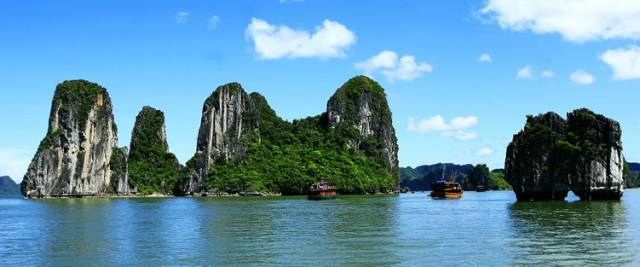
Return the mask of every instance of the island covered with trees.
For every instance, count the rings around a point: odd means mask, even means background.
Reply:
[[[146,105],[138,114],[132,134],[130,148],[118,147],[118,134],[112,111],[113,107],[107,90],[98,84],[83,80],[65,81],[57,86],[52,103],[48,131],[30,165],[21,185],[21,192],[28,197],[139,195],[159,194],[168,195],[230,195],[252,192],[263,194],[306,194],[310,185],[322,179],[336,186],[340,193],[355,194],[397,192],[399,188],[398,146],[384,89],[375,81],[364,76],[356,76],[342,85],[328,101],[326,111],[316,116],[290,121],[280,118],[260,93],[247,93],[239,83],[231,83],[218,87],[204,102],[196,152],[183,167],[169,150],[163,112]]]
[[[504,169],[498,169],[490,170],[486,164],[479,164],[475,165],[467,164],[461,165],[450,163],[440,163],[431,165],[422,165],[415,168],[409,167],[404,167],[400,168],[401,183],[401,187],[413,191],[431,191],[431,183],[440,180],[453,181],[458,183],[462,186],[464,190],[474,190],[481,188],[488,190],[510,190],[511,187],[504,178]]]

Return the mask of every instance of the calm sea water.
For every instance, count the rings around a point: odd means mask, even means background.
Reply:
[[[46,200],[0,199],[0,266],[44,265],[107,266],[141,265],[146,266],[169,265],[258,266],[285,265],[303,266],[310,265],[381,265],[422,266],[426,265],[479,266],[529,265],[533,266],[640,265],[640,190],[628,190],[622,201],[592,202],[566,202],[516,203],[512,192],[467,192],[461,200],[431,200],[425,193],[405,194],[395,197],[342,197],[336,200],[315,202],[300,197],[219,199],[179,198],[159,199],[62,199]]]

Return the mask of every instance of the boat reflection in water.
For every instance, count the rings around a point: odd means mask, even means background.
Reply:
[[[309,192],[308,199],[313,200],[318,200],[335,199],[337,196],[337,188],[334,186],[329,185],[328,181],[327,183],[324,179],[319,182],[314,184],[310,187]]]

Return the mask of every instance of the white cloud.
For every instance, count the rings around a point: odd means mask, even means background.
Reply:
[[[577,84],[582,85],[586,85],[591,84],[595,82],[595,77],[581,69],[577,69],[577,70],[573,72],[570,76],[570,79]]]
[[[175,17],[177,25],[178,24],[185,24],[187,21],[187,19],[190,15],[190,13],[185,11],[181,11],[177,13]]]
[[[0,149],[0,175],[9,175],[13,180],[18,182],[21,181],[28,167],[30,160],[28,154],[21,150],[11,149]]]
[[[399,80],[402,81],[408,81],[413,80],[423,75],[423,74],[432,72],[433,68],[430,64],[423,62],[416,62],[415,56],[409,55],[405,55],[399,58],[397,53],[395,51],[385,50],[365,61],[356,63],[355,68],[362,71],[366,74],[371,76],[377,72],[381,73],[387,79],[392,82]]]
[[[484,147],[477,150],[475,154],[478,156],[480,156],[484,157],[493,155],[495,151],[492,149],[488,147]]]
[[[519,79],[535,79],[534,73],[531,66],[527,65],[517,71],[516,78]]]
[[[538,78],[538,76],[543,78],[550,79],[556,76],[555,72],[554,72],[550,70],[544,70],[538,74],[530,65],[527,65],[517,70],[516,79],[521,79],[534,80]]]
[[[346,50],[356,42],[356,35],[343,25],[337,22],[328,20],[324,20],[321,26],[317,26],[313,34],[303,30],[295,30],[283,25],[274,25],[270,24],[266,21],[256,18],[252,18],[251,23],[246,27],[245,34],[247,39],[253,41],[254,49],[260,58],[265,59],[294,58],[309,58],[313,57],[324,58],[329,58],[344,57]]]
[[[473,140],[478,138],[478,134],[474,132],[470,132],[462,130],[457,130],[455,131],[446,131],[442,132],[443,137],[444,136],[448,136],[453,137],[458,140],[460,141],[464,141]]]
[[[220,22],[220,18],[216,15],[214,15],[210,17],[208,21],[208,26],[209,30],[211,30],[216,29]]]
[[[542,70],[541,76],[544,78],[551,78],[555,77],[556,74],[553,71],[549,70],[544,70],[543,72]]]
[[[574,42],[583,42],[592,40],[613,39],[631,39],[636,40],[640,39],[640,1],[633,0],[518,0],[487,0],[485,7],[480,10],[481,14],[487,15],[504,29],[519,31],[530,30],[535,33],[559,33],[564,39]]]
[[[492,62],[492,58],[491,55],[487,54],[488,53],[483,53],[483,55],[482,53],[478,59],[479,62],[485,62],[487,63]]]
[[[396,52],[388,50],[386,50],[372,57],[366,61],[357,63],[355,65],[356,68],[365,72],[369,74],[379,69],[388,69],[393,68],[397,65],[398,57]]]
[[[451,120],[447,123],[443,117],[438,115],[432,117],[423,119],[416,123],[414,118],[409,118],[408,125],[408,130],[412,132],[421,133],[426,133],[437,132],[444,136],[450,136],[462,141],[472,140],[478,137],[477,133],[466,130],[477,126],[478,122],[478,118],[474,116],[456,117]]]
[[[617,49],[609,50],[600,55],[600,59],[609,65],[613,69],[614,73],[613,78],[618,80],[635,79],[640,78],[640,47],[634,45],[630,45],[627,49],[621,48]]]

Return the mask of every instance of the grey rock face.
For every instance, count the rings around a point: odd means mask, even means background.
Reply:
[[[257,132],[258,124],[255,118],[255,108],[249,96],[243,89],[239,83],[230,83],[217,88],[209,98],[204,103],[195,156],[195,168],[190,174],[182,190],[186,194],[201,192],[201,186],[209,176],[209,167],[216,162],[221,160],[235,162],[241,160],[247,152],[247,131]]]
[[[558,114],[550,113],[528,118],[524,130],[514,136],[513,140],[507,149],[505,168],[505,178],[511,185],[519,200],[561,200],[565,198],[568,191],[572,191],[583,200],[602,199],[618,199],[622,196],[624,189],[623,167],[624,159],[622,154],[621,133],[619,124],[615,121],[585,109],[579,109],[568,114],[567,120],[562,119]]]
[[[554,155],[556,143],[565,138],[566,130],[566,121],[556,113],[550,112],[543,115],[528,117],[525,129],[514,136],[512,141],[507,148],[507,153],[505,167],[505,177],[512,187],[518,200],[561,200],[566,197],[569,189],[566,177],[566,171],[558,168],[557,163],[558,158]]]
[[[585,109],[580,109],[568,114],[568,131],[574,134],[576,142],[586,144],[581,146],[582,150],[580,154],[575,160],[576,169],[569,173],[573,192],[582,199],[590,200],[595,199],[618,199],[623,195],[624,187],[623,169],[624,165],[624,159],[622,151],[621,130],[619,123],[615,121],[598,114],[595,114]]]
[[[137,190],[130,183],[128,179],[128,152],[126,148],[117,148],[114,149],[110,163],[110,167],[112,175],[111,182],[110,193],[121,195],[135,194]]]
[[[367,153],[377,149],[370,147],[374,144],[379,143],[382,151],[382,158],[380,159],[389,170],[397,179],[399,185],[398,146],[394,128],[392,124],[391,112],[390,112],[384,91],[378,83],[364,76],[357,76],[348,81],[332,96],[327,105],[327,117],[329,128],[352,127],[356,129],[357,133],[351,141],[351,145]]]
[[[67,196],[79,196],[98,195],[109,191],[112,180],[112,171],[110,167],[113,152],[117,145],[117,129],[113,118],[111,100],[106,90],[97,84],[81,80],[62,82],[57,86],[52,105],[47,136],[43,140],[26,173],[21,186],[22,194],[28,197]]]

